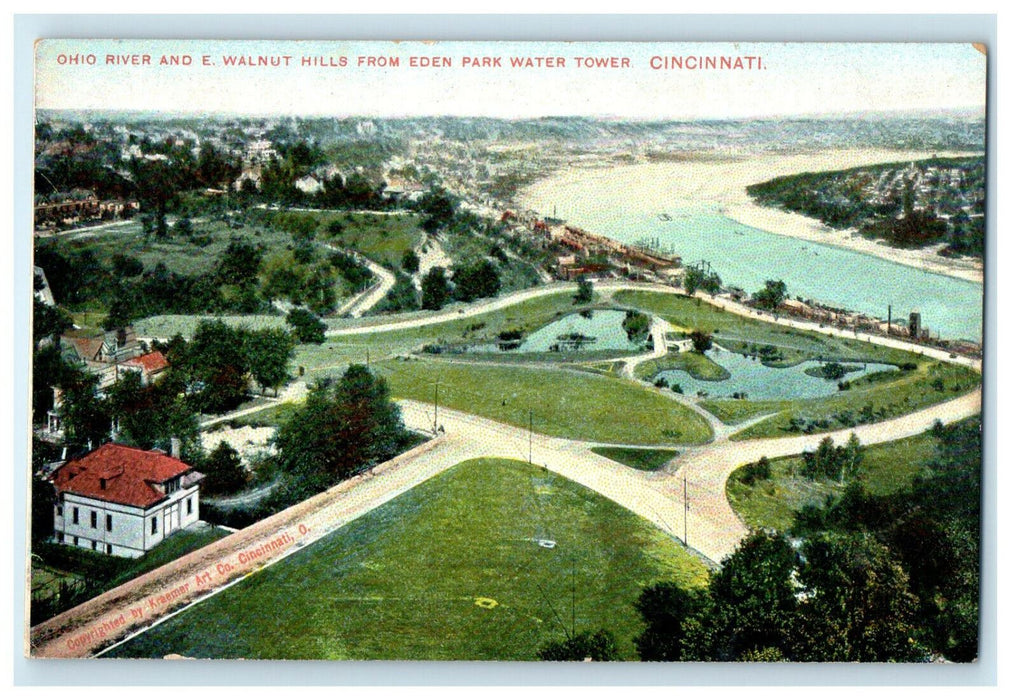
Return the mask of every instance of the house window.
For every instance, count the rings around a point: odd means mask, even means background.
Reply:
[[[64,538],[64,534],[61,532],[56,532],[56,541],[62,543]]]
[[[108,544],[106,546],[106,553],[108,554],[112,554],[112,545]]]
[[[166,483],[166,493],[171,494],[175,492],[178,488],[179,483],[177,479],[173,479]]]
[[[111,514],[107,514],[106,517],[106,530],[108,531],[112,531],[113,520]]]
[[[151,519],[151,534],[156,534],[157,532],[157,516],[153,516]]]
[[[72,511],[72,524],[79,524],[79,511],[78,507],[74,507]]]
[[[76,535],[73,539],[73,542],[74,546],[78,546],[79,542],[79,539]]]
[[[188,515],[192,514],[193,506],[193,497],[189,497],[186,502],[186,511]]]
[[[94,551],[97,550],[98,543],[97,541],[93,541],[92,544],[92,548]]]
[[[63,514],[61,505],[57,505],[56,508],[56,513],[57,517],[62,517]]]
[[[97,528],[97,511],[90,511],[90,523],[92,529]]]

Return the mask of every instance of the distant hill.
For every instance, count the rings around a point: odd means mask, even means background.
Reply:
[[[961,255],[982,257],[984,248],[985,208],[985,164],[983,156],[962,158],[937,158],[907,163],[891,163],[830,172],[804,173],[774,179],[747,187],[747,191],[758,203],[815,218],[834,228],[856,228],[863,235],[884,240],[899,247],[919,247],[941,244],[940,254],[948,256]]]

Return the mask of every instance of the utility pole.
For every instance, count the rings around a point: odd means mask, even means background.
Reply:
[[[689,508],[687,490],[687,478],[684,474],[683,481],[683,501],[684,505],[683,514],[683,522],[684,534],[683,541],[686,546],[688,546],[687,516]]]
[[[528,463],[533,464],[532,457],[533,431],[533,410],[531,407],[529,414],[529,444]]]
[[[433,431],[437,436],[438,430],[438,393],[439,383],[436,379],[435,385],[434,398],[434,414]]]

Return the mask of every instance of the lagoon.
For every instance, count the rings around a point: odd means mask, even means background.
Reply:
[[[662,378],[670,385],[678,384],[688,396],[701,391],[715,398],[731,397],[734,392],[745,393],[748,400],[786,400],[822,398],[838,392],[838,381],[825,379],[806,374],[807,369],[823,366],[824,362],[816,361],[806,361],[792,367],[780,368],[766,366],[761,361],[735,353],[715,344],[706,354],[709,359],[726,369],[731,376],[726,380],[712,381],[696,379],[683,370],[668,370],[658,373],[653,380]],[[878,363],[865,363],[852,362],[844,364],[863,368],[845,375],[842,381],[851,381],[875,372],[898,369],[893,365]]]

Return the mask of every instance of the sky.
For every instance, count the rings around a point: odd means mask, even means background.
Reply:
[[[970,44],[651,43],[517,42],[396,42],[85,40],[42,40],[36,46],[36,108],[103,109],[205,113],[370,116],[454,115],[511,118],[574,115],[644,119],[725,118],[834,114],[867,111],[914,111],[984,109],[987,59]],[[654,66],[705,56],[742,57],[749,70],[660,68]],[[511,67],[511,56],[564,58],[564,67]],[[280,66],[225,65],[225,57],[275,57]],[[621,67],[579,67],[576,59],[613,57]],[[414,67],[410,61],[422,57],[446,57],[453,67]],[[464,66],[466,57],[501,59],[501,66]],[[163,56],[187,57],[191,65],[158,65]],[[369,66],[369,60],[398,58],[399,66]],[[322,58],[326,66],[302,66],[301,58]],[[117,55],[140,65],[106,63]]]

